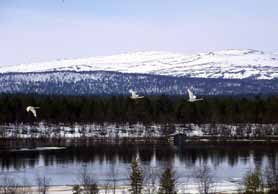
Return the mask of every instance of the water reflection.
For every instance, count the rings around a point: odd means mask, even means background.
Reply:
[[[223,146],[188,146],[181,148],[177,148],[171,145],[165,144],[125,143],[109,144],[97,142],[99,143],[69,145],[64,143],[57,146],[66,146],[66,149],[29,151],[10,151],[8,150],[0,152],[0,157],[1,173],[11,174],[16,177],[25,176],[35,177],[37,173],[49,175],[55,182],[55,184],[74,184],[76,175],[83,164],[87,164],[97,176],[100,182],[108,178],[109,170],[112,164],[116,164],[117,168],[120,173],[119,177],[124,180],[127,179],[131,160],[139,156],[142,166],[153,166],[159,168],[166,164],[172,164],[176,171],[184,176],[190,176],[191,171],[202,162],[209,164],[219,179],[227,179],[233,177],[242,177],[247,170],[255,167],[262,168],[270,161],[277,157],[278,149],[274,149],[270,147],[239,146],[235,147]]]

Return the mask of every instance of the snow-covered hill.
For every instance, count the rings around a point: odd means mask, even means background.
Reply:
[[[250,50],[227,50],[214,52],[202,53],[194,55],[190,55],[162,52],[139,52],[103,57],[96,57],[80,59],[69,59],[38,63],[24,64],[8,66],[0,66],[0,73],[17,72],[42,72],[73,71],[77,72],[90,71],[106,71],[113,72],[145,74],[162,75],[180,77],[203,78],[238,79],[250,78],[253,79],[274,79],[278,78],[278,53],[267,53],[260,51],[248,49]]]

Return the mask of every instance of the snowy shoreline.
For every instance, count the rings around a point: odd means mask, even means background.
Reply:
[[[226,194],[231,194],[239,191],[240,189],[240,184],[238,183],[234,183],[225,181],[220,183],[215,183],[213,190],[217,193]],[[182,184],[177,184],[177,190],[178,194],[186,193],[191,194],[198,194],[198,185],[193,183],[189,184],[180,183]],[[71,194],[74,185],[59,185],[55,186],[50,186],[48,192],[50,194]],[[127,185],[123,186],[117,186],[116,191],[117,194],[128,194],[129,192],[130,187]],[[99,186],[99,193],[102,194],[108,193],[112,191],[112,187],[108,188],[103,186]],[[33,185],[30,189],[35,192],[38,188],[34,186]],[[147,189],[148,188],[144,187],[144,191],[146,191],[142,193],[148,193]],[[158,189],[158,185],[157,184],[156,189]]]

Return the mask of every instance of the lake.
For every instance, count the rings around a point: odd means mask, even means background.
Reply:
[[[49,177],[51,185],[70,185],[78,183],[81,169],[85,166],[99,184],[105,184],[111,181],[111,169],[115,168],[118,185],[127,185],[130,169],[130,163],[133,159],[138,158],[143,169],[149,170],[151,169],[159,173],[167,166],[171,165],[175,171],[178,182],[182,183],[193,182],[193,178],[194,170],[204,162],[212,169],[216,182],[240,182],[247,171],[256,167],[264,169],[270,161],[274,160],[278,153],[278,149],[274,146],[235,145],[231,146],[196,145],[179,148],[164,142],[113,142],[109,143],[100,141],[96,142],[85,141],[80,143],[66,141],[57,143],[40,143],[47,141],[45,140],[37,144],[26,140],[27,143],[21,142],[16,146],[12,143],[8,144],[11,148],[6,147],[5,150],[0,152],[0,178],[7,176],[12,177],[19,182],[25,177],[32,186],[36,184],[36,177],[41,176]]]

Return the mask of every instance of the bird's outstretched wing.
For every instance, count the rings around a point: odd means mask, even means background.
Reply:
[[[196,98],[196,96],[194,96],[194,95],[190,89],[187,89],[189,97],[190,100],[191,98],[191,100]]]
[[[29,110],[33,113],[34,117],[37,117],[36,110],[33,108]]]

